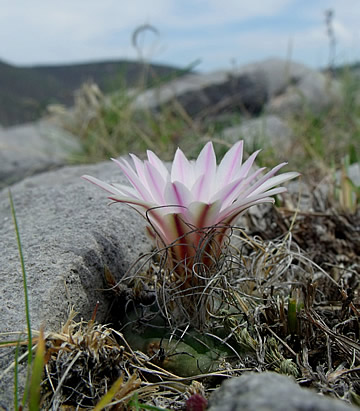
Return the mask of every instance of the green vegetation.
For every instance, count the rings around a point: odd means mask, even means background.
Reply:
[[[132,152],[142,156],[147,148],[154,151],[163,159],[170,159],[179,145],[188,156],[197,155],[204,142],[211,138],[215,142],[219,157],[230,145],[222,136],[222,130],[231,125],[240,124],[243,118],[240,112],[225,113],[218,117],[205,119],[191,118],[177,100],[166,103],[157,110],[135,110],[133,102],[136,97],[145,88],[141,87],[129,94],[125,87],[110,95],[103,94],[97,85],[88,83],[82,86],[77,95],[75,107],[72,111],[62,111],[60,120],[63,126],[79,137],[82,144],[82,151],[74,156],[72,161],[81,163],[96,162]],[[264,148],[259,156],[258,165],[274,166],[280,160],[286,159],[291,162],[291,168],[299,171],[316,181],[341,169],[345,156],[349,165],[360,160],[360,111],[359,86],[355,76],[350,69],[342,72],[337,75],[342,87],[341,104],[336,104],[317,114],[312,113],[306,106],[306,101],[302,110],[288,118],[292,133],[291,142],[286,149],[273,146],[266,136],[261,133],[249,144],[244,147],[249,153],[259,148]]]
[[[339,74],[339,78],[342,88],[342,101],[317,115],[314,114],[307,110],[300,116],[292,117],[291,124],[294,132],[296,145],[294,147],[294,151],[296,155],[289,154],[292,164],[305,170],[316,173],[320,171],[322,176],[334,168],[339,169],[341,166],[345,157],[348,156],[350,164],[360,161],[360,102],[359,98],[360,88],[357,78],[348,70]]]

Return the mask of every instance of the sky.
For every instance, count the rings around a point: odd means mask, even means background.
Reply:
[[[66,64],[96,61],[126,59],[135,60],[142,59],[150,62],[186,67],[198,60],[197,70],[205,72],[238,66],[272,57],[288,59],[316,68],[326,67],[331,60],[337,64],[344,64],[360,60],[360,0],[117,0],[0,0],[0,60],[17,65]],[[331,34],[335,40],[335,47],[330,47],[330,36],[325,21],[325,12],[332,9]]]

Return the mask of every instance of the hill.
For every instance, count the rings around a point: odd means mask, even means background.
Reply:
[[[0,61],[0,125],[7,126],[33,121],[41,117],[44,113],[48,104],[53,103],[60,103],[72,106],[74,93],[84,82],[92,80],[97,83],[102,91],[106,93],[114,91],[120,87],[133,87],[143,81],[149,86],[160,79],[172,77],[183,73],[185,71],[173,67],[162,65],[150,65],[147,70],[142,63],[121,60],[119,61],[110,61],[67,65],[19,67]]]

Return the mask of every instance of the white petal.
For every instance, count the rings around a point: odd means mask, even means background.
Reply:
[[[257,194],[261,192],[264,192],[270,188],[283,183],[284,182],[297,177],[301,174],[300,173],[294,172],[287,172],[270,178],[266,181],[254,191],[253,190],[252,194]]]
[[[173,182],[178,181],[182,183],[188,187],[192,184],[193,180],[193,166],[188,160],[182,151],[178,148],[175,154],[172,166],[171,175],[171,181]]]
[[[166,182],[170,179],[170,175],[168,170],[164,164],[155,153],[154,154],[151,150],[147,150],[147,154],[149,162],[155,167],[165,181]]]
[[[146,202],[141,199],[139,199],[122,195],[114,195],[107,197],[110,199],[116,202],[126,203],[127,204],[141,207],[143,210],[142,214],[146,215],[145,214],[147,210],[155,206],[157,206],[152,203]]]
[[[235,174],[234,178],[239,178],[241,177],[246,178],[256,158],[258,154],[261,150],[257,150],[257,151],[250,155],[248,158],[241,167],[238,172],[238,173]]]
[[[145,161],[145,178],[151,194],[153,198],[155,203],[162,205],[166,204],[164,197],[165,182],[163,178],[156,168],[151,164],[147,161]]]
[[[140,180],[143,182],[145,181],[145,173],[144,164],[136,155],[132,154],[130,154],[131,157],[134,163],[137,174]]]
[[[216,157],[212,143],[208,142],[201,151],[196,161],[195,168],[195,176],[196,180],[203,175],[205,175],[207,180],[211,181],[214,185],[214,178],[216,174],[217,165],[216,164]]]
[[[164,195],[166,204],[173,205],[178,205],[186,208],[193,200],[193,196],[189,189],[183,184],[178,181],[172,182],[174,183],[168,182],[166,185]],[[180,210],[177,212],[184,212],[184,210]]]
[[[234,177],[241,167],[243,151],[243,141],[239,141],[234,145],[232,147],[225,155],[220,163],[218,167],[217,174],[217,187],[220,188],[232,181]]]
[[[266,174],[259,179],[255,184],[250,187],[244,192],[243,191],[242,196],[246,197],[250,195],[255,192],[262,185],[281,169],[281,168],[287,164],[288,163],[284,162],[276,166]]]
[[[252,174],[246,178],[241,177],[235,180],[216,193],[212,198],[211,201],[220,200],[222,201],[222,209],[226,208],[235,201],[238,197],[242,197],[242,193],[247,189],[252,182],[265,168],[260,168]]]
[[[140,179],[129,164],[125,159],[121,159],[120,161],[115,159],[112,159],[122,170],[129,180],[130,182],[137,191],[142,199],[147,202],[153,202],[153,199],[151,195],[148,190]]]
[[[206,186],[206,182],[205,175],[201,175],[196,181],[193,186],[191,190],[195,200],[197,201],[204,202],[208,202],[209,198],[209,190],[211,186]]]
[[[221,211],[218,216],[218,223],[219,223],[227,219],[234,214],[238,214],[255,204],[267,202],[274,202],[273,198],[266,196],[263,192],[263,194],[256,196],[248,198],[243,198],[236,201],[228,207]]]
[[[98,186],[104,190],[112,194],[118,195],[122,195],[124,194],[122,190],[112,185],[102,181],[94,177],[87,175],[83,175],[82,178]]]
[[[200,153],[196,161],[195,166],[195,174],[196,180],[192,188],[192,192],[196,200],[202,202],[207,203],[209,202],[213,192],[216,190],[216,183],[215,179],[217,170],[216,160],[216,156],[211,142],[208,142],[205,146]]]
[[[237,218],[244,213],[251,207],[259,204],[268,203],[274,203],[274,199],[270,197],[264,197],[264,198],[252,201],[235,209],[225,217],[224,216],[221,220],[220,219],[221,223],[226,224],[231,226],[236,218]]]
[[[113,186],[121,192],[122,194],[127,196],[128,197],[139,198],[139,195],[137,191],[133,187],[122,185],[124,184],[111,183],[112,187]]]

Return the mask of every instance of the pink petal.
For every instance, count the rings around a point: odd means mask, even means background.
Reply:
[[[193,201],[193,196],[189,189],[185,185],[178,181],[172,182],[174,183],[168,182],[166,185],[164,195],[166,204],[173,205],[178,205],[186,207]],[[180,211],[178,212],[184,212],[184,210]]]
[[[257,151],[250,155],[248,158],[240,168],[238,172],[236,174],[235,172],[234,178],[239,178],[241,177],[246,178],[258,154],[261,150],[257,150]]]
[[[141,207],[144,211],[143,210],[142,214],[145,215],[146,211],[151,208],[155,206],[153,203],[146,202],[141,199],[130,197],[129,197],[122,195],[112,195],[114,196],[109,196],[108,198],[116,202],[126,203],[127,204]]]
[[[189,186],[189,179],[193,179],[192,164],[188,160],[182,151],[178,148],[175,154],[172,166],[171,173],[171,181],[173,182],[178,181],[188,186]]]
[[[255,205],[266,203],[274,203],[274,199],[270,197],[264,197],[264,198],[256,200],[250,202],[246,205],[244,205],[235,209],[220,221],[222,225],[223,224],[229,225],[231,226],[234,222],[234,220],[240,216],[242,214],[246,212],[246,210]]]
[[[231,216],[235,214],[237,215],[253,205],[261,203],[270,202],[274,203],[274,199],[270,197],[266,197],[265,194],[263,194],[249,198],[238,200],[228,207],[219,213],[217,223],[220,223],[226,220]]]
[[[121,192],[128,197],[137,198],[139,198],[139,195],[137,191],[132,187],[123,185],[124,184],[112,183],[110,184]]]
[[[205,175],[201,175],[196,181],[191,190],[192,193],[196,201],[207,202],[207,200],[209,200],[208,196],[210,187],[206,185],[206,180]]]
[[[83,175],[82,178],[98,186],[104,190],[112,194],[119,195],[123,195],[124,193],[120,189],[102,181],[94,177],[87,175]]]
[[[264,192],[270,188],[283,183],[284,182],[297,177],[301,174],[300,173],[294,172],[287,172],[274,177],[270,178],[266,181],[251,194],[257,194],[261,192]]]
[[[213,186],[216,182],[215,179],[217,167],[216,162],[216,158],[212,143],[210,142],[205,145],[205,146],[200,153],[195,165],[195,174],[196,180],[191,190],[196,200],[207,203],[210,201],[211,194],[212,190],[217,188]]]
[[[278,173],[276,172],[288,163],[284,162],[276,166],[266,174],[257,181],[254,185],[250,187],[244,192],[242,194],[243,197],[247,197],[248,196],[254,192],[256,192],[257,188],[258,188],[262,185],[268,180],[275,174]]]
[[[136,171],[138,176],[141,181],[145,181],[145,174],[144,163],[138,157],[133,154],[130,154],[131,157],[134,163]]]
[[[151,194],[156,203],[160,205],[165,205],[166,203],[164,197],[165,182],[163,178],[156,168],[151,164],[147,161],[145,161],[145,178]]]
[[[205,175],[207,176],[210,175],[210,178],[206,177],[208,181],[211,177],[211,181],[213,182],[217,167],[216,162],[216,157],[212,143],[208,142],[201,151],[196,161],[195,168],[195,177],[197,180],[200,176]]]
[[[236,173],[241,167],[243,151],[243,141],[239,141],[234,145],[232,147],[225,155],[220,163],[218,167],[217,176],[217,185],[219,188],[224,186],[224,185],[229,183],[233,178]]]
[[[225,208],[238,198],[242,193],[251,183],[265,168],[260,168],[255,172],[251,175],[245,179],[241,177],[235,180],[216,193],[211,199],[210,201],[221,200],[223,209]]]
[[[164,164],[155,153],[154,154],[151,150],[147,150],[147,154],[149,162],[155,167],[165,181],[167,181],[170,179],[170,175],[168,170]]]
[[[121,159],[121,161],[115,160],[117,159],[112,159],[122,170],[129,180],[130,182],[137,191],[142,198],[147,202],[153,202],[153,199],[151,195],[147,189],[141,181],[127,161],[125,159]]]
[[[278,187],[263,193],[252,196],[252,195],[246,198],[243,198],[236,201],[231,205],[219,213],[219,222],[224,220],[234,213],[234,212],[238,214],[243,211],[255,204],[266,202],[274,202],[274,200],[271,196],[287,191],[285,187]]]

